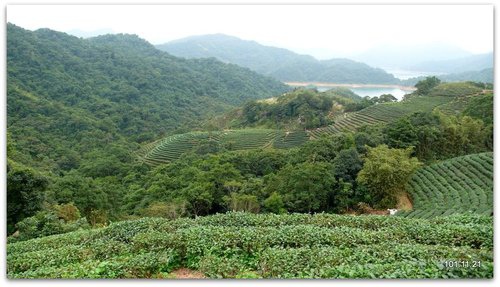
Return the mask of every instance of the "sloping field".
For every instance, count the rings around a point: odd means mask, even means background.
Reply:
[[[273,143],[273,147],[276,148],[284,148],[282,149],[290,148],[302,145],[304,143],[309,139],[307,133],[304,131],[290,131],[292,132],[288,132],[278,133]]]
[[[489,152],[458,157],[428,166],[424,167],[416,172],[408,183],[407,189],[413,199],[413,205],[414,209],[412,212],[399,214],[403,216],[419,218],[431,218],[437,216],[444,216],[456,213],[461,213],[472,212],[478,214],[491,215],[493,211],[493,153]]]
[[[178,159],[182,154],[194,151],[198,147],[202,144],[210,140],[215,141],[222,147],[229,150],[243,150],[265,148],[291,148],[302,144],[309,139],[307,135],[304,131],[289,131],[266,129],[244,129],[240,130],[231,130],[212,132],[193,132],[169,136],[161,140],[145,145],[137,154],[143,161],[149,164],[154,165],[165,163]]]
[[[458,215],[427,220],[387,216],[357,216],[326,214],[288,214],[284,215],[264,214],[228,213],[192,219],[187,218],[172,220],[150,218],[114,223],[108,227],[45,237],[7,245],[7,278],[170,278],[176,270],[186,268],[197,270],[207,277],[214,278],[234,277],[239,278],[493,278],[493,220],[491,216],[471,215]],[[468,268],[449,267],[446,263],[460,260],[476,266]]]
[[[337,119],[333,125],[309,131],[310,135],[315,139],[323,134],[333,134],[345,131],[353,131],[362,126],[381,123],[387,123],[398,119],[415,112],[425,112],[432,111],[434,108],[449,102],[453,100],[453,97],[441,96],[433,96],[431,97],[425,96],[410,98],[409,100],[395,103],[386,103],[374,105],[357,112],[348,113],[344,116]]]
[[[145,145],[142,150],[138,153],[145,162],[153,165],[171,161],[179,158],[182,154],[193,150],[201,141],[211,139],[217,140],[218,134],[205,132],[189,132],[191,133],[179,134],[167,137],[152,144]]]

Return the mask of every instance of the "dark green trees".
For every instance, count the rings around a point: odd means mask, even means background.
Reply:
[[[336,181],[334,177],[332,165],[323,162],[317,163],[306,162],[292,166],[287,166],[278,172],[275,177],[269,179],[271,182],[268,187],[267,191],[271,194],[276,192],[282,196],[285,207],[290,211],[311,213],[326,210],[330,207],[329,200],[329,195],[334,188]]]
[[[389,147],[396,148],[416,147],[414,153],[420,160],[426,161],[430,161],[450,158],[471,153],[477,153],[489,150],[491,136],[490,127],[486,127],[481,120],[472,118],[468,116],[449,116],[439,112],[431,113],[416,113],[388,124],[384,129],[385,142]]]
[[[7,232],[9,234],[15,231],[15,224],[25,218],[34,215],[37,211],[41,209],[43,200],[45,199],[45,191],[49,183],[47,178],[36,173],[32,170],[28,169],[16,169],[12,168],[7,174]]]
[[[428,77],[424,80],[419,81],[415,86],[417,89],[417,94],[424,95],[428,94],[431,90],[431,89],[435,87],[441,83],[441,80],[438,78],[434,76],[430,77]]]
[[[402,149],[393,149],[389,148],[385,145],[381,145],[375,148],[369,148],[364,165],[357,177],[358,182],[367,186],[370,191],[378,200],[378,205],[384,208],[395,206],[397,196],[405,190],[405,184],[411,175],[421,164],[416,157],[411,157],[412,148]]]
[[[248,126],[265,126],[279,128],[309,129],[326,125],[330,123],[328,115],[334,102],[334,98],[325,94],[309,89],[298,89],[294,91],[283,95],[271,101],[252,101],[245,104],[242,110],[242,117],[244,121],[241,125]]]

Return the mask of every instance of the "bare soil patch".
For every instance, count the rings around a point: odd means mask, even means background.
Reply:
[[[405,193],[401,193],[398,197],[398,202],[396,208],[399,210],[406,210],[404,211],[412,210],[413,208],[413,206],[408,194],[409,193],[403,192]]]
[[[171,272],[170,275],[175,279],[202,279],[206,278],[202,273],[198,271],[185,268],[181,268]]]

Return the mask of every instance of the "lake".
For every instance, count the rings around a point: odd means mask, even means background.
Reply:
[[[402,100],[404,96],[405,95],[412,92],[413,91],[404,90],[396,88],[380,88],[364,87],[360,87],[358,88],[348,88],[352,91],[358,95],[362,97],[363,97],[367,96],[371,98],[373,97],[377,97],[383,94],[391,94],[398,99],[398,101]],[[319,92],[325,91],[329,89],[331,89],[331,87],[322,87],[318,86],[317,88]]]
[[[417,90],[413,87],[404,86],[389,84],[342,84],[334,83],[312,82],[284,82],[293,87],[315,87],[318,91],[322,92],[336,87],[343,87],[349,89],[358,95],[362,97],[377,97],[383,94],[391,94],[398,99],[398,101],[402,100],[405,95],[412,92],[412,91]]]
[[[402,69],[387,68],[383,68],[387,73],[391,74],[395,77],[399,79],[404,80],[411,78],[426,76],[435,76],[442,75],[443,73],[423,71],[406,70]]]

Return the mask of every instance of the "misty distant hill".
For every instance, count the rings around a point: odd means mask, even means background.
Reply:
[[[493,68],[488,68],[478,71],[470,71],[458,73],[454,73],[436,76],[445,82],[452,82],[471,81],[487,83],[493,83],[494,79],[494,72]],[[405,85],[415,85],[419,81],[425,79],[427,77],[416,77],[401,81]]]
[[[281,81],[320,82],[351,83],[378,83],[389,84],[400,83],[397,78],[381,69],[374,68],[362,63],[346,59],[336,59],[320,61],[308,55],[301,55],[285,49],[261,45],[254,41],[243,40],[236,37],[220,34],[212,34],[185,38],[157,46],[157,48],[179,57],[192,58],[201,58],[214,57],[222,61],[243,66],[265,75],[271,76]]]
[[[492,68],[494,62],[493,53],[486,53],[484,54],[474,55],[460,58],[447,60],[437,61],[429,61],[420,63],[416,65],[412,66],[412,69],[422,71],[438,72],[447,73],[459,73],[471,71],[476,71],[483,70],[488,68]]]
[[[408,70],[414,70],[416,66],[423,62],[440,61],[450,60],[472,56],[472,54],[458,47],[452,45],[441,43],[434,43],[432,44],[404,46],[387,45],[375,47],[363,53],[351,56],[354,59],[366,63],[372,66],[384,68],[396,68]]]

